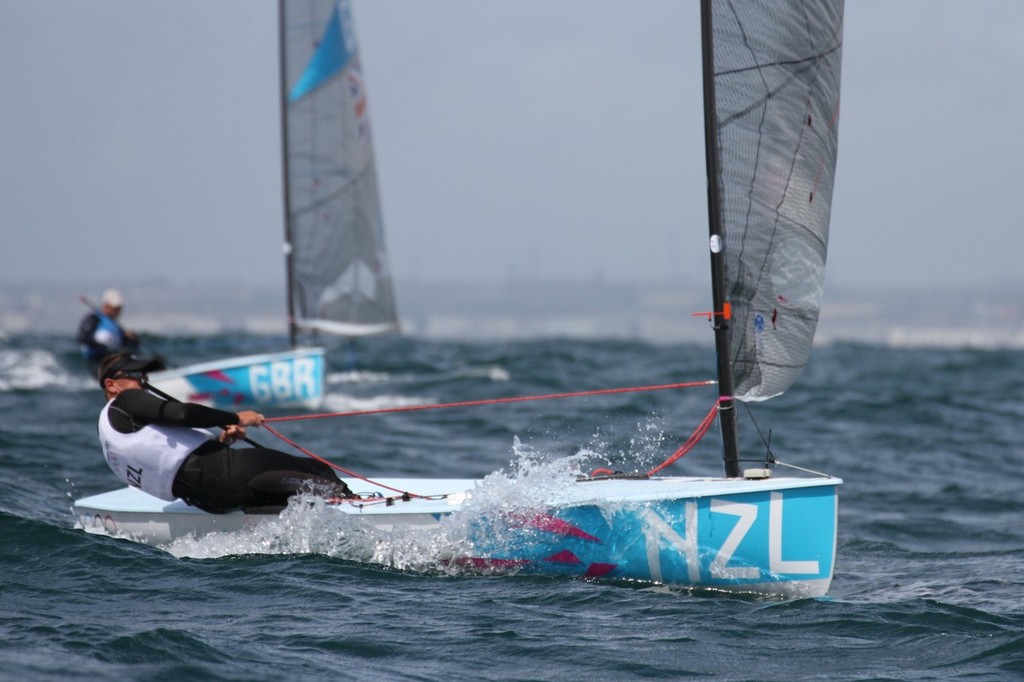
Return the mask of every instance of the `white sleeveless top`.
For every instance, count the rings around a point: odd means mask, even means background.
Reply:
[[[108,414],[112,399],[101,411],[98,427],[101,446],[107,464],[122,481],[160,499],[171,501],[175,499],[172,489],[175,476],[185,458],[203,443],[214,438],[211,432],[196,428],[154,425],[147,425],[137,432],[124,434],[111,427]]]

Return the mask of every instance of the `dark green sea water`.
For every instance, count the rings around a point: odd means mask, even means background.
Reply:
[[[785,601],[563,579],[406,570],[411,545],[386,549],[387,564],[362,564],[347,553],[338,529],[325,527],[309,551],[239,538],[231,551],[202,548],[174,552],[85,534],[72,528],[71,500],[118,486],[99,453],[95,425],[101,399],[67,338],[17,335],[0,342],[0,680],[258,680],[381,679],[593,680],[711,678],[727,680],[851,679],[1024,680],[1024,352],[1018,350],[908,349],[839,344],[817,348],[803,377],[786,396],[751,408],[778,459],[841,476],[838,563],[831,593],[825,599]],[[332,461],[369,475],[479,477],[500,469],[514,473],[522,456],[552,462],[583,453],[587,461],[631,470],[659,462],[686,438],[714,400],[715,389],[706,388],[287,423],[287,435]],[[355,372],[345,370],[343,352],[334,352],[327,412],[710,379],[713,360],[711,348],[621,341],[445,342],[400,338],[363,343]],[[231,335],[218,337],[146,339],[151,346],[178,363],[284,348],[284,339]],[[717,438],[711,435],[670,471],[682,474],[720,473]],[[745,417],[741,441],[753,457],[762,453],[755,430]],[[272,435],[253,435],[270,446]]]

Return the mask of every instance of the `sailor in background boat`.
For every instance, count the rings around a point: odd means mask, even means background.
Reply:
[[[125,302],[118,289],[108,289],[103,293],[100,310],[92,309],[80,322],[76,338],[89,365],[90,372],[95,374],[102,360],[109,355],[122,351],[138,350],[138,339],[135,333],[122,327],[117,321]]]
[[[234,510],[285,506],[289,497],[300,492],[311,492],[330,497],[349,497],[353,494],[329,466],[316,460],[261,447],[234,449],[228,446],[245,437],[245,426],[262,426],[264,416],[254,411],[229,412],[195,404],[166,400],[144,389],[146,374],[158,366],[159,362],[122,352],[105,358],[98,370],[98,379],[108,401],[100,415],[98,427],[100,442],[106,462],[122,481],[160,499],[171,501],[178,498],[209,513],[226,513]],[[219,436],[205,429],[215,426],[225,429]]]

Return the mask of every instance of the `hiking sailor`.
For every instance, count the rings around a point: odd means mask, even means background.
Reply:
[[[211,513],[225,513],[240,509],[286,506],[288,497],[301,492],[311,492],[328,497],[349,497],[353,494],[328,465],[316,460],[261,447],[234,449],[231,444],[245,437],[245,426],[261,426],[265,418],[258,412],[246,410],[237,413],[165,399],[145,390],[146,374],[160,365],[158,361],[140,358],[124,352],[108,356],[100,365],[98,379],[108,401],[100,413],[98,428],[102,451],[109,466],[122,481],[163,500],[181,499],[190,505]],[[217,427],[225,429],[218,436],[205,429]]]

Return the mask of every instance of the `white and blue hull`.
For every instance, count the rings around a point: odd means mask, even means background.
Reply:
[[[812,597],[826,595],[833,577],[836,546],[837,494],[838,478],[786,478],[751,480],[668,477],[642,480],[603,479],[578,482],[534,510],[505,513],[475,509],[473,503],[479,481],[464,479],[381,479],[385,486],[431,496],[446,495],[445,499],[395,499],[393,503],[347,501],[330,508],[384,533],[397,528],[435,528],[455,513],[467,515],[471,550],[448,561],[485,570],[622,581],[632,581],[793,597]],[[275,517],[271,514],[205,514],[178,501],[165,503],[131,487],[79,500],[75,505],[76,528],[161,546],[181,537],[243,530]],[[394,492],[363,483],[361,489],[386,495]]]
[[[154,387],[182,401],[195,402],[222,409],[236,410],[244,408],[291,407],[317,408],[323,400],[326,374],[325,350],[321,348],[303,348],[277,353],[242,356],[151,373],[148,380]]]

